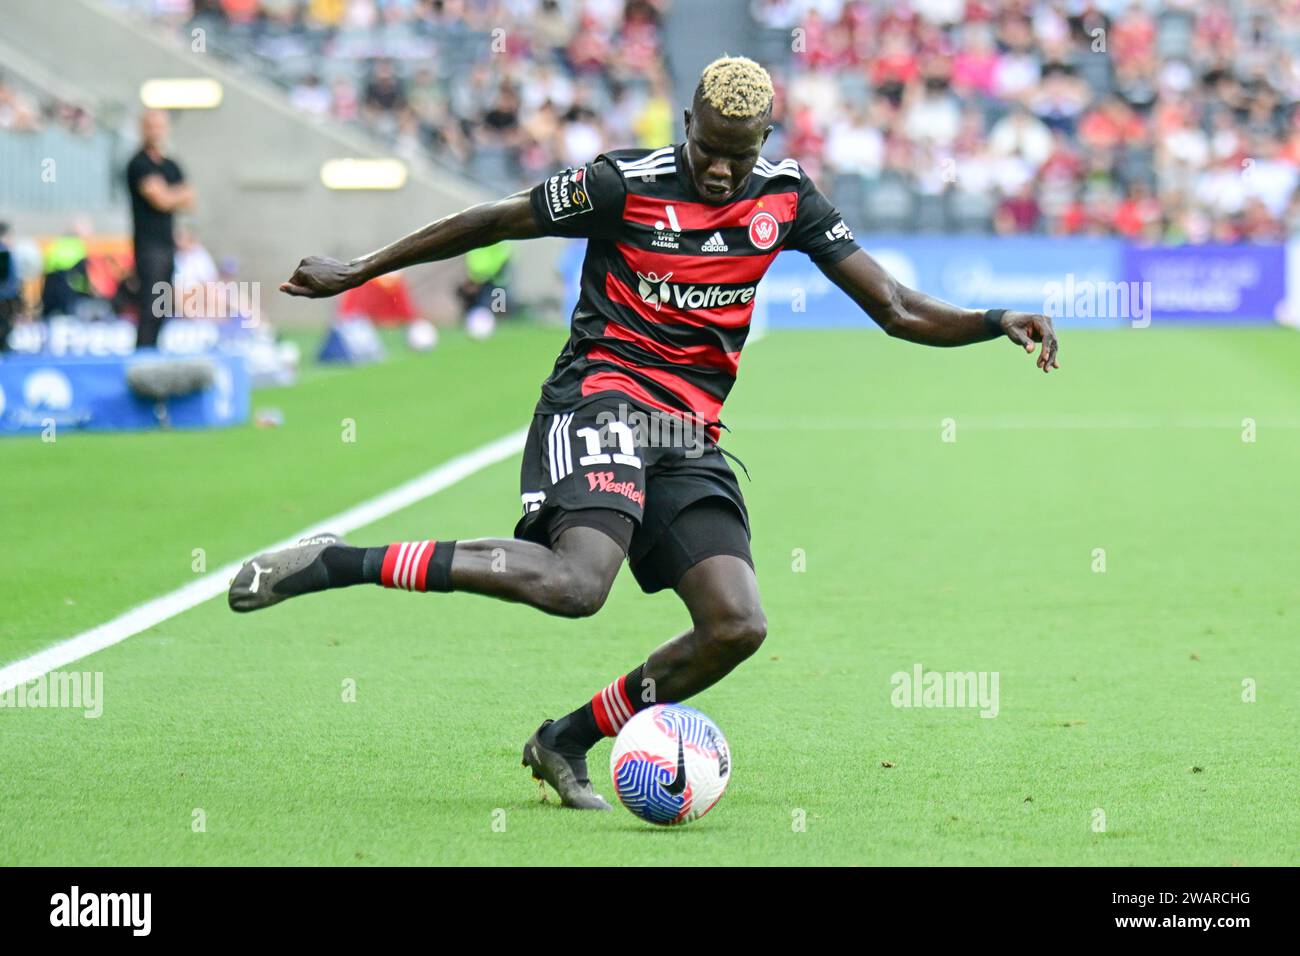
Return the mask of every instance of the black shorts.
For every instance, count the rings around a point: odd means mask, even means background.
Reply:
[[[632,572],[647,594],[675,586],[690,566],[717,554],[734,554],[753,566],[747,510],[735,474],[713,440],[673,419],[644,409],[619,394],[594,396],[565,413],[537,412],[528,437],[521,469],[521,496],[524,513],[515,530],[515,537],[551,546],[564,530],[577,525],[595,527],[616,540],[627,553]]]

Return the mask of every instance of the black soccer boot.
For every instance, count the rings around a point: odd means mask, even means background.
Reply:
[[[323,590],[329,586],[329,572],[320,558],[326,547],[345,543],[335,534],[322,534],[303,539],[295,546],[279,551],[264,553],[244,563],[232,581],[228,594],[228,602],[231,609],[238,612],[247,612],[271,606],[297,595]]]
[[[529,739],[524,747],[522,765],[531,768],[534,779],[550,785],[559,795],[563,806],[587,810],[611,810],[612,806],[593,790],[588,777],[585,757],[568,756],[544,744],[541,739],[543,730],[554,721],[547,719]]]

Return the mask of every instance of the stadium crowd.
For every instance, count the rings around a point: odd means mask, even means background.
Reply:
[[[143,0],[163,20],[184,30],[204,29],[212,50],[245,58],[285,87],[292,103],[302,112],[362,124],[401,155],[426,154],[486,181],[518,184],[539,178],[558,165],[583,162],[612,144],[662,145],[673,137],[672,97],[662,46],[661,21],[672,0],[275,0]]]
[[[1185,0],[748,0],[757,56],[773,71],[778,86],[777,131],[767,153],[797,156],[854,223],[865,228],[1102,235],[1180,242],[1275,240],[1300,230],[1300,204],[1295,199],[1300,149],[1300,0],[1242,0],[1229,6]],[[403,155],[427,154],[487,181],[517,186],[615,145],[659,145],[673,139],[675,117],[662,28],[672,0],[119,0],[150,6],[155,15],[178,27],[208,26],[217,48],[254,59],[285,86],[299,110],[362,123]]]
[[[1105,235],[1172,242],[1275,240],[1300,229],[1300,207],[1295,200],[1300,153],[1300,4],[1290,0],[1213,4],[1190,0],[1151,2],[1076,0],[917,0],[904,4],[843,0],[752,0],[753,15],[770,31],[799,40],[784,78],[784,125],[789,148],[813,173],[840,183],[865,183],[863,202],[908,211],[895,194],[905,190],[918,200],[910,209],[924,222],[929,199],[946,195],[978,218],[986,204],[997,232]]]
[[[79,135],[87,136],[94,132],[95,122],[93,115],[83,106],[53,96],[37,97],[9,82],[0,74],[0,130],[21,133],[35,132],[48,127],[58,127]]]

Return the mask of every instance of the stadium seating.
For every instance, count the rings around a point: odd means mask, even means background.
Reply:
[[[750,20],[751,53],[773,70],[779,89],[777,132],[769,150],[795,156],[817,177],[855,226],[910,231],[1042,231],[1057,235],[1124,233],[1123,209],[1139,185],[1160,195],[1159,221],[1150,232],[1182,242],[1185,191],[1172,185],[1190,180],[1193,207],[1216,221],[1205,233],[1226,241],[1270,239],[1300,222],[1300,205],[1290,201],[1262,216],[1197,200],[1213,179],[1213,158],[1243,165],[1260,134],[1273,143],[1293,178],[1300,163],[1300,136],[1292,121],[1298,92],[1292,37],[1300,25],[1291,6],[1273,3],[1231,14],[1219,6],[1170,0],[1138,5],[1115,1],[1077,6],[1034,0],[1016,4],[919,2],[899,8],[884,0],[717,0],[741,20]],[[395,149],[419,151],[488,185],[513,188],[584,157],[574,154],[633,143],[639,119],[650,113],[654,81],[669,70],[659,23],[672,0],[518,0],[442,6],[350,0],[327,4],[297,1],[228,4],[218,0],[118,0],[119,4],[152,14],[168,29],[205,29],[210,49],[256,69],[285,88],[293,98],[364,126]],[[1010,178],[1030,179],[1036,215],[997,216],[998,206],[1017,190],[995,176],[975,189],[948,179],[940,196],[921,182],[946,160],[960,173],[969,166],[1019,167]],[[826,145],[865,104],[893,159],[884,173],[848,167]],[[1047,153],[1001,147],[993,129],[1018,104],[1029,108],[1031,135],[1058,128],[1067,135]],[[519,108],[492,115],[502,84],[521,94]],[[979,117],[971,136],[950,126],[952,116]],[[373,77],[391,67],[396,87],[376,90]],[[1069,215],[1062,194],[1086,205],[1087,216]],[[571,109],[580,95],[596,119]],[[1122,107],[1112,117],[1106,104],[1115,95]]]

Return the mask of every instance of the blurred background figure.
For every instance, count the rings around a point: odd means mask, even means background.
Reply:
[[[89,276],[88,251],[86,241],[91,232],[88,220],[78,219],[67,234],[56,237],[46,246],[43,259],[43,281],[41,297],[41,317],[47,319],[60,316],[82,316],[87,310],[82,307],[93,300],[94,295]]]
[[[0,353],[8,350],[8,337],[16,318],[21,310],[21,282],[17,260],[8,244],[9,225],[5,222],[0,222]]]
[[[190,228],[182,227],[177,231],[176,244],[175,269],[173,280],[177,315],[211,318],[205,314],[204,305],[209,299],[204,295],[205,287],[220,280],[220,273],[213,257]]]
[[[4,77],[0,74],[0,129],[22,132],[33,132],[41,128],[40,112],[37,106],[26,96],[5,81]]]
[[[508,295],[507,286],[511,254],[510,243],[500,242],[494,245],[474,250],[465,256],[467,277],[458,290],[465,314],[465,328],[474,338],[487,338],[495,329],[495,314],[504,311],[504,304]]]
[[[139,291],[139,307],[137,321],[137,348],[155,347],[164,318],[155,306],[160,284],[171,284],[175,270],[174,212],[193,209],[194,195],[177,163],[165,154],[169,123],[165,113],[150,109],[142,117],[140,127],[141,147],[127,165],[126,180],[131,199],[135,264]]]

